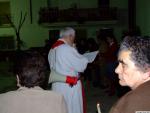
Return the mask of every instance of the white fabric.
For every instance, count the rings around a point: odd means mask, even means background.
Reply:
[[[52,69],[50,74],[48,83],[59,82],[65,82],[66,81],[66,77],[61,75],[61,74],[58,73],[53,70]]]
[[[39,87],[30,88],[22,87],[17,90],[13,91],[10,91],[6,93],[0,94],[0,113],[68,113],[67,111],[67,107],[63,96],[59,94],[56,93],[56,92],[44,90]]]
[[[95,59],[97,55],[99,52],[100,51],[96,51],[92,52],[84,53],[83,56],[85,56],[88,60],[89,63],[92,63]]]
[[[49,65],[50,63],[50,68],[61,74],[63,75],[61,76],[68,76],[66,75],[73,76],[79,76],[78,73],[84,71],[88,63],[88,60],[82,55],[78,53],[76,49],[72,47],[67,44],[63,44],[53,49],[51,49],[48,55]],[[76,83],[78,84],[71,87],[67,84],[66,83],[58,82],[52,84],[52,90],[60,93],[64,95],[65,101],[66,101],[69,113],[83,113],[83,102],[82,95],[81,82],[79,81]]]

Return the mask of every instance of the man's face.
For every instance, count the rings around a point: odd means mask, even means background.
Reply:
[[[75,35],[70,35],[69,38],[69,42],[71,46],[73,46],[75,39]]]
[[[144,73],[139,70],[135,65],[133,61],[132,61],[130,57],[131,51],[121,51],[119,54],[118,58],[119,64],[115,70],[116,73],[118,74],[119,80],[120,85],[124,86],[128,86],[132,89],[134,89],[139,86],[142,82],[143,78],[142,80],[142,77]]]
[[[74,43],[75,39],[75,35],[70,36],[72,37],[71,40],[72,38],[72,43]]]

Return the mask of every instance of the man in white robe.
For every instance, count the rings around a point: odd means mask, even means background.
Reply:
[[[83,113],[83,106],[82,89],[81,82],[79,79],[80,76],[79,73],[84,71],[86,68],[88,63],[88,59],[82,55],[77,52],[73,45],[74,44],[75,36],[75,30],[69,27],[66,27],[60,31],[60,39],[57,40],[57,41],[52,47],[48,55],[48,60],[50,65],[50,69],[56,72],[61,74],[61,76],[65,76],[66,78],[66,82],[53,82],[52,85],[52,90],[64,95],[65,100],[67,104],[68,111],[70,111],[67,113]],[[71,86],[70,83],[72,84]],[[70,82],[74,82],[72,83]]]

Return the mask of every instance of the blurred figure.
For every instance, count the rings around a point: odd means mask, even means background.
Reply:
[[[106,75],[107,75],[106,72],[106,65],[107,61],[106,63],[106,57],[104,55],[108,50],[108,45],[105,40],[104,37],[100,37],[102,36],[98,37],[99,47],[99,53],[100,51],[99,56],[99,64],[100,72],[100,76],[101,82],[100,80],[101,84],[101,88],[107,88],[108,84],[108,79]]]
[[[76,45],[77,49],[80,54],[84,54],[88,49],[87,50],[86,44],[87,40],[83,38],[78,40],[77,39]]]
[[[84,73],[85,75],[85,80],[90,81],[92,81],[93,86],[95,87],[99,87],[100,81],[100,75],[99,64],[98,59],[99,61],[99,56],[97,56],[95,60],[94,61],[94,62],[88,64],[87,68]],[[98,47],[98,45],[94,38],[88,38],[87,40],[87,44],[88,52],[98,51],[96,50],[100,49]]]
[[[115,72],[115,69],[117,65],[117,59],[118,45],[116,40],[114,36],[115,35],[109,35],[107,36],[106,37],[106,41],[108,45],[108,48],[106,52],[103,57],[107,58],[106,59],[106,63],[107,61],[106,66],[106,73],[109,80],[109,84],[108,88],[109,87],[108,91],[108,95],[111,96],[115,94],[116,90],[116,86],[118,81],[117,80]]]

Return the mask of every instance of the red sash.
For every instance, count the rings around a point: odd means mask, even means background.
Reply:
[[[51,49],[55,49],[54,48],[59,46],[65,43],[63,42],[65,41],[59,40],[58,40],[52,45]]]

